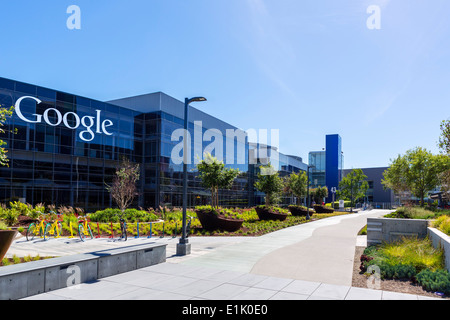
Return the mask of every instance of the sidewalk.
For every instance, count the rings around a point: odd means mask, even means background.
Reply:
[[[315,282],[273,277],[219,269],[166,262],[158,265],[103,279],[94,283],[82,284],[78,287],[67,288],[31,297],[26,300],[147,300],[303,300],[421,300],[430,298],[413,295],[373,290]]]
[[[260,300],[279,299],[286,300],[327,299],[348,300],[359,299],[379,300],[430,299],[427,297],[351,287],[354,254],[357,241],[357,233],[366,223],[367,217],[383,216],[388,211],[380,210],[373,210],[352,215],[338,216],[296,226],[259,237],[207,237],[191,237],[192,254],[184,257],[175,256],[175,249],[178,239],[130,239],[130,245],[142,241],[151,241],[159,243],[167,243],[167,263],[103,279],[94,283],[80,285],[78,289],[68,288],[32,297],[28,299],[129,299],[172,300],[201,299],[224,300],[232,299],[245,300]],[[103,241],[102,245],[118,245],[104,240],[94,240],[88,246],[78,245],[77,250],[86,249],[97,241]],[[15,243],[11,253],[30,245],[39,246],[40,244]]]

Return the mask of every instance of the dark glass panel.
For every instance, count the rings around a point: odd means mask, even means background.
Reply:
[[[16,82],[16,86],[15,90],[22,93],[28,94],[34,96],[36,96],[36,86],[24,83],[18,82]]]
[[[3,78],[0,77],[0,88],[2,88],[7,89],[12,91],[14,90],[14,86],[15,82],[14,81]]]
[[[37,95],[41,100],[44,98],[53,99],[51,100],[56,100],[56,91],[50,89],[39,87],[37,87]]]
[[[56,92],[56,99],[61,102],[64,102],[72,104],[76,101],[73,100],[75,100],[73,95],[61,92]]]

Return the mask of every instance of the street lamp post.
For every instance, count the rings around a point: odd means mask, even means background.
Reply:
[[[208,100],[203,97],[196,97],[191,99],[187,98],[185,99],[184,130],[184,136],[183,159],[183,204],[182,227],[182,236],[180,239],[176,249],[176,254],[180,256],[189,255],[191,251],[191,246],[187,237],[186,231],[187,223],[187,189],[188,183],[187,176],[188,154],[187,150],[192,146],[188,146],[188,135],[189,113],[189,104],[193,102],[203,102]]]
[[[310,187],[310,169],[316,167],[313,165],[308,165],[307,170],[307,213],[306,220],[310,220],[309,210],[310,206],[310,191],[309,193]]]

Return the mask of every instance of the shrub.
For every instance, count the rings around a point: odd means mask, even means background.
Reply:
[[[127,221],[131,223],[140,222],[148,222],[155,221],[159,218],[153,213],[152,213],[142,210],[132,209],[128,209],[123,213],[125,213],[125,217]]]
[[[441,292],[445,294],[450,294],[450,275],[447,270],[439,270],[433,271],[425,269],[419,273],[416,277],[417,281],[425,290],[435,292]]]
[[[444,233],[448,235],[450,235],[450,216],[445,215],[438,217],[434,222],[433,220],[432,225],[433,227],[438,229]]]
[[[120,217],[122,213],[120,209],[115,209],[110,208],[98,211],[94,213],[89,216],[92,222],[111,223],[109,222],[115,223],[119,222]],[[145,222],[156,221],[158,217],[153,213],[148,212],[143,210],[132,209],[128,209],[124,211],[124,217],[128,222],[133,223],[138,222],[136,221]]]
[[[344,208],[352,207],[351,206],[351,201],[344,201]],[[338,200],[334,202],[334,209],[339,209],[339,200]],[[333,205],[333,203],[326,203],[325,207],[332,207]]]
[[[2,263],[3,266],[7,266],[12,264],[11,263],[9,259],[7,258],[3,258]]]
[[[34,220],[36,220],[40,217],[39,216],[45,213],[45,205],[42,203],[38,203],[40,204],[35,205],[35,207],[31,209],[28,213],[28,217]]]
[[[385,216],[387,218],[409,219],[429,219],[434,218],[436,214],[433,212],[424,208],[418,207],[412,207],[404,206],[406,207],[401,207],[399,208],[394,212]]]
[[[11,211],[12,210],[17,211],[18,215],[23,215],[28,216],[28,215],[32,210],[32,206],[28,204],[25,204],[21,202],[17,201],[13,202],[10,202]]]
[[[17,223],[20,212],[19,212],[14,209],[9,209],[11,210],[6,210],[3,214],[3,218],[7,225],[11,227],[12,226]]]
[[[429,239],[405,238],[398,242],[390,244],[384,244],[379,247],[372,246],[367,248],[361,258],[361,270],[364,272],[369,266],[374,265],[379,266],[382,279],[406,279],[413,280],[426,269],[430,273],[424,273],[427,275],[435,271],[443,270],[444,266],[444,258],[442,250],[438,250],[433,247]]]
[[[93,222],[97,222],[106,223],[112,222],[114,223],[119,222],[119,216],[121,213],[120,209],[115,209],[109,208],[107,209],[98,211],[94,213],[89,216],[91,221]]]
[[[5,222],[1,221],[0,222],[0,230],[7,230],[7,226]]]

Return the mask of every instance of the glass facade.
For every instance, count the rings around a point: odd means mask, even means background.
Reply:
[[[117,165],[122,157],[126,157],[135,162],[142,162],[142,130],[143,124],[138,112],[101,102],[18,82],[0,78],[0,106],[8,108],[14,105],[22,97],[36,97],[41,103],[29,98],[23,100],[20,105],[20,111],[24,118],[35,122],[39,114],[53,125],[44,122],[36,123],[27,122],[18,117],[17,112],[6,122],[5,131],[0,138],[5,141],[10,161],[8,167],[0,167],[0,202],[19,200],[30,203],[63,204],[86,208],[94,208],[111,206],[111,199],[105,188],[105,184],[111,183]],[[113,135],[96,134],[92,141],[87,142],[82,139],[88,133],[81,123],[77,129],[72,129],[82,117],[87,125],[98,112],[101,116],[112,121],[114,125],[109,128]],[[62,115],[69,113],[64,119],[68,126],[62,125]],[[60,117],[54,109],[60,112]],[[71,113],[78,114],[77,118]]]
[[[90,211],[115,206],[105,186],[111,183],[116,169],[124,157],[140,165],[141,173],[138,188],[139,195],[132,206],[147,208],[163,205],[182,206],[183,164],[173,163],[172,152],[181,141],[171,137],[175,130],[184,128],[184,103],[162,93],[158,93],[108,102],[102,102],[16,81],[0,78],[0,106],[7,108],[16,105],[21,98],[19,112],[15,110],[13,117],[8,119],[0,138],[7,143],[9,166],[0,168],[0,203],[18,200],[33,204],[40,203],[80,207]],[[220,204],[226,206],[248,206],[256,202],[253,188],[254,168],[248,164],[250,148],[246,135],[243,140],[237,137],[227,140],[228,131],[237,132],[236,128],[218,119],[190,107],[191,162],[188,168],[188,206],[192,206],[209,203],[209,191],[203,188],[195,168],[202,151],[209,151],[220,159],[226,160],[227,166],[239,169],[242,173],[231,189],[220,192]],[[305,166],[299,158],[280,154],[279,168],[282,174],[301,170]]]
[[[317,152],[310,152],[309,157],[309,165],[314,166],[314,167],[310,169],[310,179],[312,188],[316,188],[320,186],[326,186],[326,151],[319,151]]]

